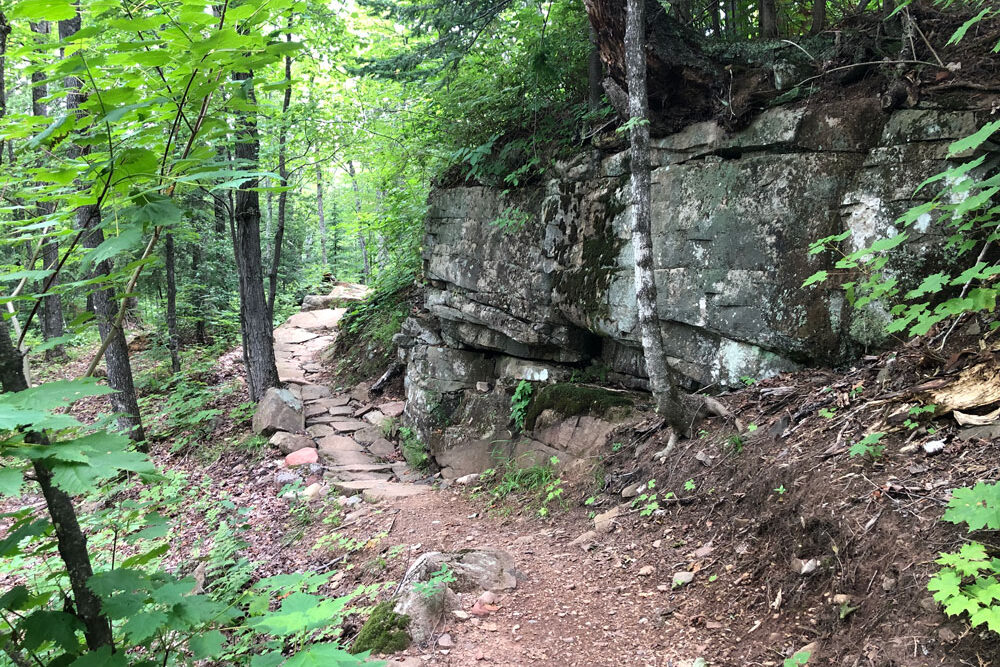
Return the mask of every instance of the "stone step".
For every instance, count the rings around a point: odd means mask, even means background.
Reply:
[[[309,403],[330,397],[332,392],[330,388],[325,386],[319,385],[309,384],[307,385],[303,385],[301,391],[301,397],[304,402]]]
[[[388,482],[392,477],[391,473],[365,472],[340,471],[338,472],[331,472],[324,476],[331,481],[333,487],[337,487],[338,483],[357,482],[361,481],[368,482]]]
[[[359,464],[339,465],[329,466],[327,469],[332,472],[381,472],[394,470],[394,464],[388,463],[371,463],[369,464]]]
[[[303,311],[293,315],[281,326],[300,328],[313,331],[322,330],[331,330],[335,328],[346,311],[346,309],[318,309],[320,310]]]
[[[359,480],[361,481],[336,482],[332,484],[342,492],[349,495],[360,493],[370,502],[376,502],[425,494],[433,491],[430,486],[424,485],[373,480]]]
[[[339,433],[351,433],[370,427],[369,423],[362,421],[335,421],[331,423],[331,427]]]
[[[274,339],[275,343],[285,346],[304,343],[317,338],[317,334],[307,330],[295,327],[286,327],[282,326],[274,331]]]

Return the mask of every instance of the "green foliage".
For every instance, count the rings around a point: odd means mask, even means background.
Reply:
[[[881,432],[874,432],[867,435],[859,441],[851,445],[848,453],[852,457],[865,456],[872,460],[876,460],[882,457],[885,449],[885,445],[879,444],[885,434]]]
[[[966,615],[972,627],[986,626],[991,632],[1000,633],[1000,558],[993,557],[984,545],[975,540],[963,545],[957,552],[943,553],[936,562],[943,567],[929,580],[928,586],[935,600],[942,604],[946,613],[951,616]],[[955,489],[942,519],[957,524],[965,523],[970,531],[1000,529],[1000,485],[980,482],[973,487]]]
[[[643,517],[647,517],[652,515],[661,509],[660,499],[669,500],[676,498],[674,492],[668,492],[662,495],[656,489],[656,479],[650,479],[644,486],[645,490],[636,497],[632,502],[632,507],[641,507],[638,514]]]
[[[485,471],[480,475],[478,488],[474,491],[474,496],[487,496],[491,508],[496,508],[508,501],[516,498],[523,501],[523,506],[529,509],[533,508],[539,516],[546,516],[550,513],[549,506],[556,502],[560,507],[564,506],[562,481],[555,469],[559,462],[557,457],[551,457],[547,463],[534,463],[527,455],[524,461],[509,459],[500,461],[496,467]]]
[[[492,220],[490,224],[501,229],[506,233],[511,233],[519,231],[525,227],[531,219],[532,215],[516,207],[509,207],[503,210],[500,215],[496,219]]]
[[[446,564],[443,564],[440,569],[432,573],[427,580],[414,583],[412,588],[420,595],[425,598],[431,598],[443,593],[449,584],[457,580],[455,574]]]
[[[524,430],[526,412],[531,400],[534,390],[534,385],[530,382],[526,380],[522,380],[518,383],[511,400],[511,408],[510,417],[517,431],[519,432]]]
[[[785,659],[783,662],[783,667],[801,667],[808,664],[811,654],[809,651],[799,651],[790,657]]]
[[[398,435],[401,451],[406,461],[413,467],[417,469],[425,469],[430,463],[430,456],[426,446],[420,439],[416,431],[408,427],[400,427],[398,430]]]

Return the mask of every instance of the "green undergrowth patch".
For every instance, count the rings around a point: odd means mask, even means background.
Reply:
[[[350,308],[341,321],[339,327],[340,333],[334,346],[326,355],[327,359],[335,360],[335,372],[342,383],[349,385],[380,376],[392,363],[395,358],[395,347],[391,339],[400,331],[403,322],[410,313],[412,301],[416,298],[418,291],[412,274],[404,273],[380,286],[364,301]]]
[[[473,496],[487,499],[490,509],[508,512],[514,507],[531,510],[542,516],[547,516],[552,506],[563,507],[563,481],[556,470],[559,460],[554,456],[544,463],[535,462],[534,457],[525,456],[520,459],[509,458],[499,461],[495,467],[484,471],[479,477],[478,484],[473,490]]]
[[[370,616],[359,632],[350,650],[354,654],[369,652],[380,654],[392,654],[406,649],[412,641],[408,632],[409,616],[395,613],[393,603],[387,600],[376,605]]]
[[[539,415],[544,411],[550,409],[564,416],[569,416],[585,414],[606,415],[613,407],[629,407],[633,405],[632,399],[620,393],[598,387],[568,383],[558,383],[544,386],[536,392],[525,414],[524,421],[525,430],[532,430]]]

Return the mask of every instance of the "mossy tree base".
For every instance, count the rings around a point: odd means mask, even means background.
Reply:
[[[362,653],[368,651],[377,654],[392,654],[406,649],[412,643],[408,628],[410,620],[407,615],[401,615],[394,612],[394,605],[392,601],[385,601],[377,604],[371,615],[358,634],[350,650],[354,654]]]

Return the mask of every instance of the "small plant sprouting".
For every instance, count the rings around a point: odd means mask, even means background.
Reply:
[[[800,651],[783,661],[783,667],[802,667],[808,664],[811,654],[809,651]]]
[[[859,383],[850,389],[849,393],[849,397],[852,399],[859,397],[864,391],[864,383]]]
[[[684,484],[684,489],[687,491],[693,491],[697,488],[695,483],[693,479],[688,479]]]
[[[530,404],[534,388],[533,384],[526,380],[521,380],[517,386],[511,400],[511,411],[510,416],[514,424],[518,431],[523,431],[525,424],[525,419],[528,405]]]
[[[773,490],[780,495],[784,495],[787,491],[783,484]]]
[[[867,456],[872,460],[876,460],[882,457],[885,449],[885,445],[879,444],[885,433],[879,432],[874,432],[866,436],[861,440],[851,446],[849,451],[850,457]]]
[[[758,428],[759,427],[755,423],[751,423],[747,425],[747,432],[751,433],[755,432]]]
[[[612,444],[612,451],[615,453],[621,451],[624,446],[622,442],[616,442]]]
[[[821,408],[818,413],[822,417],[828,419],[832,419],[836,415],[837,409],[835,408]]]
[[[439,592],[443,592],[447,585],[457,580],[454,573],[446,564],[442,564],[441,568],[431,574],[427,581],[418,582],[412,585],[414,589],[422,598],[429,599],[435,597]]]
[[[733,454],[739,454],[743,451],[744,442],[742,438],[739,434],[733,434],[728,440],[728,444],[732,450]]]
[[[739,377],[740,382],[742,382],[746,387],[750,387],[756,383],[756,379],[750,376],[744,376]]]
[[[906,427],[911,430],[918,428],[920,416],[926,414],[933,415],[937,408],[936,404],[930,404],[923,406],[914,406],[909,409],[908,414],[911,416],[902,423]],[[928,429],[928,433],[933,433],[933,429]]]

